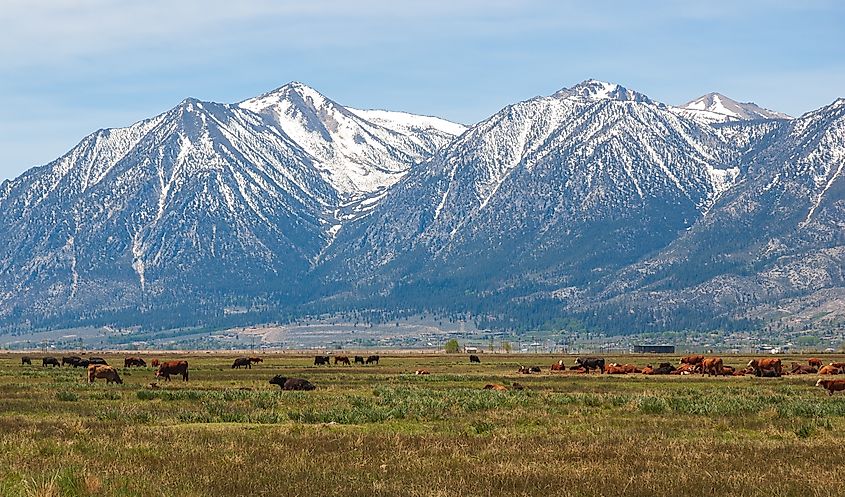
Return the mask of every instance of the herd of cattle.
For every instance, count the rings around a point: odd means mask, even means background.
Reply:
[[[788,370],[784,368],[780,358],[767,358],[753,359],[742,369],[726,365],[721,357],[707,357],[703,355],[689,355],[680,359],[677,367],[669,362],[664,362],[655,367],[650,364],[640,368],[632,364],[607,363],[602,357],[577,357],[573,366],[566,368],[563,359],[551,365],[550,372],[560,372],[589,373],[594,371],[604,374],[683,375],[699,374],[710,376],[736,376],[753,375],[765,378],[807,374],[830,375],[845,374],[845,362],[832,362],[825,366],[819,358],[809,358],[807,366],[793,361]],[[78,356],[52,357],[42,357],[42,366],[60,367],[64,366],[83,367],[87,369],[88,382],[92,383],[97,379],[105,379],[107,383],[123,383],[117,370],[100,357],[83,358]],[[170,375],[181,375],[184,382],[189,380],[188,362],[184,360],[161,362],[154,358],[150,365],[156,369],[155,376],[170,382]],[[269,381],[284,390],[312,390],[316,387],[306,380],[299,378],[288,378],[278,374]],[[335,355],[334,364],[359,364],[364,365],[379,364],[380,355],[355,356],[352,362],[348,356]],[[819,379],[815,385],[822,387],[831,395],[837,391],[845,391],[845,379]],[[250,368],[255,364],[263,362],[262,357],[239,357],[234,360],[231,369]],[[123,368],[147,367],[146,361],[140,357],[126,357]],[[543,369],[538,366],[525,367],[520,365],[518,373],[524,374],[540,373]],[[314,365],[330,365],[332,356],[319,355],[314,358]],[[485,389],[502,390],[508,388],[498,384],[488,384]],[[477,355],[469,355],[469,363],[482,363]],[[32,358],[24,356],[20,360],[25,365],[32,365]],[[431,374],[426,370],[416,370],[414,374]],[[522,389],[521,385],[514,383],[514,389]]]

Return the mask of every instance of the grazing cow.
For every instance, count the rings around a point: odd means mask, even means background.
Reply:
[[[428,370],[422,369],[415,371],[415,375],[429,375],[431,374]]]
[[[776,371],[779,376],[783,373],[781,360],[778,358],[761,358],[759,359],[753,359],[748,363],[748,367],[753,368],[756,375],[758,370],[772,370]]]
[[[129,368],[134,366],[137,367],[146,367],[146,361],[140,357],[128,357],[124,359],[124,368]]]
[[[578,357],[575,361],[576,366],[582,367],[588,371],[588,372],[594,369],[599,369],[603,374],[605,371],[605,358],[590,357],[584,358]]]
[[[819,379],[816,384],[816,386],[820,386],[827,390],[828,395],[832,395],[835,391],[845,391],[845,380],[841,379]]]
[[[487,390],[502,391],[506,391],[509,389],[508,388],[500,384],[488,384],[483,387],[483,389]]]
[[[268,382],[271,384],[278,385],[281,390],[296,391],[307,391],[314,390],[316,387],[305,379],[297,378],[288,378],[280,375],[276,375]]]
[[[104,359],[97,357],[93,357],[88,359],[88,363],[90,364],[103,365],[108,365],[106,361]]]
[[[315,356],[314,363],[314,365],[328,365],[330,364],[330,360],[329,356]]]
[[[480,358],[476,355],[470,355],[469,357],[470,363],[481,363]]]
[[[378,365],[379,364],[380,356],[378,355],[369,355],[366,360],[366,364],[374,364]]]
[[[705,360],[705,356],[701,355],[690,355],[680,359],[679,364],[699,365]]]
[[[81,360],[73,364],[74,368],[80,367],[82,368],[86,368],[91,364],[89,360],[87,359],[81,359]]]
[[[263,363],[263,358],[254,356],[248,358],[250,362],[255,364],[262,363]]]
[[[77,363],[82,360],[82,358],[78,356],[65,356],[67,357],[62,357],[61,365],[63,366],[68,365],[76,366]]]
[[[818,374],[823,375],[835,375],[840,373],[840,370],[832,365],[826,365],[821,368],[818,372]]]
[[[358,355],[354,356],[354,364],[360,364],[364,365],[365,363],[364,357],[362,356],[356,356]]]
[[[710,357],[704,359],[701,363],[701,374],[711,376],[709,375],[718,376],[722,374],[723,362],[720,357]]]
[[[817,358],[810,358],[808,361],[809,366],[815,367],[818,368],[822,367],[823,364],[821,360]]]
[[[188,381],[189,376],[188,367],[188,362],[183,360],[179,361],[161,362],[159,368],[156,373],[156,377],[163,377],[166,381],[170,381],[170,375],[182,374],[183,381]]]
[[[32,365],[31,358],[27,357],[28,356],[23,356],[21,359],[21,364],[24,365]]]
[[[335,356],[334,359],[334,364],[337,365],[338,363],[342,363],[346,365],[351,365],[349,358],[346,356]]]
[[[117,372],[113,367],[106,365],[91,364],[87,367],[88,379],[88,383],[94,383],[95,378],[102,378],[106,379],[107,384],[114,382],[121,385],[123,382]]]
[[[252,362],[246,357],[241,357],[235,359],[231,367],[233,369],[239,369],[242,367],[249,369],[251,369]]]
[[[45,367],[49,365],[55,367],[59,367],[61,366],[58,360],[54,357],[44,357],[42,360],[42,367]]]
[[[157,359],[153,359],[151,362],[151,366],[156,368],[159,367],[160,363],[161,362]]]

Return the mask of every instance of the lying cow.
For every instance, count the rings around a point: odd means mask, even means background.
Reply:
[[[178,374],[182,375],[184,381],[188,381],[189,376],[188,369],[188,362],[183,360],[184,361],[176,361],[162,362],[156,372],[156,377],[163,377],[166,381],[170,381],[170,375],[174,375]]]
[[[818,372],[818,374],[823,375],[835,375],[840,374],[840,370],[836,367],[831,364],[829,365],[823,366]]]
[[[589,357],[584,358],[578,357],[575,361],[575,365],[583,368],[587,370],[588,372],[594,369],[600,370],[603,374],[605,370],[605,358]]]
[[[414,374],[417,375],[429,375],[431,374],[430,371],[423,369],[418,369],[420,370],[416,370]]]
[[[835,392],[840,391],[845,391],[845,380],[841,379],[819,379],[816,384],[816,386],[820,386],[827,390],[829,396]]]
[[[819,371],[816,367],[803,365],[797,362],[793,362],[791,365],[791,369],[790,374],[815,374]]]
[[[616,364],[610,364],[604,368],[603,373],[608,374],[628,374],[626,370],[623,367]]]
[[[821,360],[817,358],[810,358],[808,361],[809,366],[819,368],[823,366],[823,364]]]
[[[563,361],[559,361],[561,362],[554,363],[550,366],[550,370],[553,371],[565,371],[566,367],[562,364],[560,363]]]
[[[280,375],[276,375],[268,382],[271,384],[278,385],[281,390],[296,391],[307,391],[314,390],[315,386],[306,380],[299,378],[288,378]]]
[[[137,367],[146,367],[146,361],[140,357],[128,357],[124,359],[124,368],[130,368],[134,366]]]
[[[104,378],[108,384],[113,382],[121,385],[123,382],[117,372],[113,367],[106,365],[90,364],[87,369],[89,383],[94,383],[96,378]]]
[[[488,384],[483,387],[483,389],[487,390],[502,391],[506,391],[509,389],[508,388],[500,384]]]
[[[233,369],[239,369],[243,367],[248,368],[246,369],[251,369],[252,363],[249,358],[245,357],[241,357],[235,359],[231,367]]]
[[[672,374],[676,369],[670,362],[659,363],[659,367],[654,369],[652,374],[657,375],[663,375]]]

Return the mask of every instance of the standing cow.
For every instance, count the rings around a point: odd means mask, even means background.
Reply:
[[[781,376],[783,372],[781,360],[778,358],[761,358],[757,359],[753,359],[748,363],[748,367],[752,368],[757,376],[769,377],[769,375],[764,374],[768,371],[774,371],[777,377]]]
[[[480,364],[481,363],[480,358],[476,355],[470,355],[469,357],[470,363],[476,363]]]
[[[330,365],[330,360],[329,356],[315,356],[314,363],[314,365]]]
[[[24,365],[32,365],[31,358],[27,357],[28,356],[23,356],[21,359],[21,364]]]
[[[719,357],[707,357],[702,360],[700,364],[701,368],[701,372],[702,376],[706,374],[708,376],[723,376],[723,360]]]
[[[96,378],[105,378],[108,385],[113,382],[121,385],[123,382],[117,372],[113,367],[106,365],[90,364],[87,369],[89,383],[94,383]]]
[[[366,362],[367,365],[371,364],[375,364],[377,365],[379,364],[380,356],[378,355],[371,355],[367,357]]]
[[[575,361],[575,366],[584,368],[588,372],[594,369],[599,369],[602,374],[605,370],[605,359],[596,357],[588,357],[584,358],[578,357]]]
[[[146,367],[146,361],[140,357],[128,357],[124,359],[124,368],[129,368],[134,366],[137,367]]]
[[[335,356],[334,359],[334,363],[336,366],[339,362],[340,363],[347,365],[351,365],[349,358],[346,356]]]
[[[231,367],[233,369],[240,369],[242,366],[250,370],[252,366],[252,363],[249,358],[245,357],[236,358],[233,363]]]
[[[44,357],[42,360],[42,366],[45,367],[49,365],[53,367],[59,367],[61,366],[57,358],[53,357]]]
[[[163,377],[166,381],[170,381],[170,375],[182,374],[183,381],[188,381],[189,376],[188,369],[188,361],[171,361],[161,363],[156,373],[156,377]]]
[[[355,364],[359,364],[364,365],[365,363],[364,357],[356,355],[354,358],[353,363]]]

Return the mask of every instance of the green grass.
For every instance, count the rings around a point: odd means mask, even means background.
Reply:
[[[470,366],[464,356],[382,356],[382,365],[362,367],[313,367],[311,357],[271,356],[253,370],[230,370],[230,356],[207,354],[190,356],[191,382],[155,380],[152,368],[120,370],[124,385],[87,384],[83,369],[20,366],[18,356],[0,356],[0,496],[297,495],[391,496],[396,495],[502,495],[655,496],[659,495],[830,496],[845,494],[840,448],[845,440],[845,395],[828,396],[814,385],[816,376],[792,376],[778,379],[577,375],[550,373],[547,368],[558,356],[482,356],[483,364]],[[276,374],[306,378],[319,388],[311,392],[283,392],[267,381]],[[501,392],[481,390],[486,383],[523,384],[526,390]],[[517,375],[517,364],[540,364],[544,371],[538,375]],[[620,358],[641,365],[662,360],[643,356]],[[726,356],[726,364],[741,365],[749,359]],[[419,367],[432,371],[430,377],[411,374]],[[122,365],[122,356],[105,356],[109,362]]]

